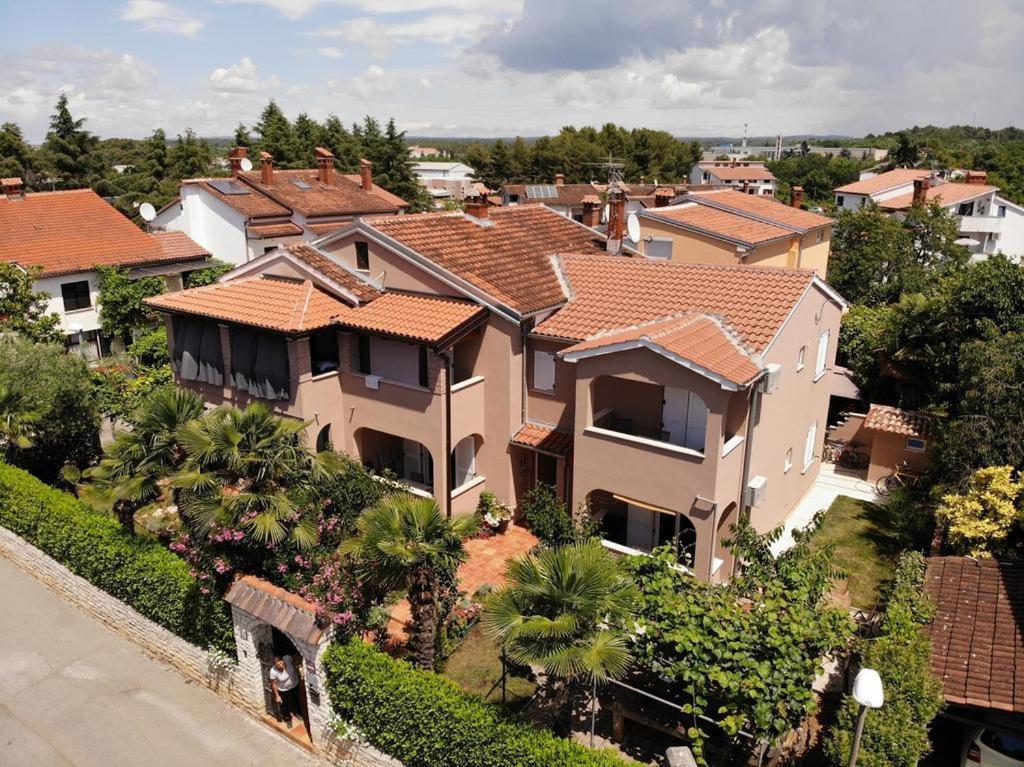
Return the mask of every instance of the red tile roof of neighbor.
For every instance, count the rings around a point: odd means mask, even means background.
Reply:
[[[573,435],[549,426],[531,423],[526,423],[513,435],[510,441],[515,444],[524,446],[561,456],[569,455],[572,451],[573,445]]]
[[[486,221],[476,221],[459,212],[417,214],[373,219],[367,222],[373,228],[478,288],[515,311],[523,314],[550,308],[565,302],[565,295],[550,260],[552,254],[560,252],[604,253],[604,236],[542,206],[527,205],[491,208]]]
[[[204,248],[194,241],[183,232],[177,231],[155,231],[150,234],[156,239],[157,244],[167,259],[172,260],[189,260],[203,258],[208,258],[212,255]]]
[[[775,179],[774,175],[764,166],[727,166],[701,165],[701,170],[709,173],[724,181],[735,181],[754,180],[759,181],[766,180],[770,181]]]
[[[250,222],[247,226],[248,233],[250,237],[260,239],[299,235],[303,234],[303,229],[295,223],[289,221],[287,222],[278,222],[258,223]]]
[[[232,178],[186,179],[181,182],[182,186],[191,185],[196,185],[222,202],[240,213],[248,219],[253,219],[263,217],[278,217],[291,215],[290,209],[258,191],[249,185],[236,181],[239,194],[224,194],[215,188],[211,182],[231,182]]]
[[[182,234],[163,241],[160,236],[152,236],[140,229],[90,189],[56,192],[30,193],[19,199],[0,198],[0,261],[17,263],[26,268],[41,267],[43,276],[59,275],[91,270],[97,266],[139,266],[208,257],[207,252]]]
[[[864,422],[864,428],[906,436],[924,438],[930,434],[933,419],[927,415],[890,406],[872,404]]]
[[[939,202],[943,205],[952,205],[998,191],[998,187],[988,185],[949,182],[930,187],[926,193],[926,200]],[[910,208],[913,202],[913,192],[878,202],[880,208],[893,210],[901,210]]]
[[[407,204],[390,194],[385,197],[378,193],[378,188],[370,192],[365,191],[358,182],[342,174],[334,173],[331,186],[321,182],[315,169],[284,170],[274,169],[272,185],[262,185],[260,171],[240,173],[238,177],[250,186],[289,208],[309,217],[351,214],[366,214],[396,212]],[[309,188],[302,188],[295,183],[306,184]]]
[[[327,255],[308,243],[302,242],[286,246],[284,250],[328,279],[354,295],[361,301],[368,301],[380,295],[379,291],[334,261]]]
[[[731,189],[693,191],[688,198],[707,205],[725,208],[742,215],[755,217],[776,225],[807,231],[823,226],[834,224],[834,219],[785,204],[769,196],[747,194]]]
[[[932,670],[942,681],[945,700],[951,703],[1020,713],[1024,711],[1024,562],[960,557],[932,557],[927,560],[928,564],[924,587],[926,593],[936,604],[936,614],[929,628]]]
[[[713,236],[726,237],[753,246],[794,236],[794,232],[790,229],[759,221],[734,213],[691,202],[685,202],[679,205],[652,209],[645,214],[650,217],[664,219],[697,229]]]
[[[583,204],[583,198],[591,195],[600,194],[602,189],[599,185],[588,183],[555,185],[546,183],[542,184],[511,184],[504,187],[505,194],[518,195],[518,204],[539,204],[575,206]],[[527,186],[555,190],[556,194],[554,197],[545,197],[527,196]]]
[[[876,194],[906,184],[912,185],[915,179],[929,177],[932,171],[925,169],[899,168],[865,179],[839,187],[833,190],[837,193],[869,195]]]
[[[475,303],[447,298],[394,292],[384,294],[370,302],[355,308],[350,308],[338,315],[335,320],[347,327],[378,333],[400,336],[428,343],[439,342],[455,330],[486,314],[486,310]]]
[[[541,323],[535,330],[536,334],[576,341],[584,341],[600,333],[666,319],[684,313],[708,314],[718,319],[751,351],[763,351],[779,331],[794,306],[815,279],[812,270],[765,267],[709,265],[610,256],[567,254],[558,257],[558,262],[571,293],[571,298],[566,305]]]

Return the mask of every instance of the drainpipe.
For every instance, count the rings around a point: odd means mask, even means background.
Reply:
[[[744,454],[738,507],[739,515],[746,515],[749,519],[749,508],[744,501],[745,491],[749,482],[755,422],[755,416],[759,411],[761,394],[758,388],[760,382],[767,374],[767,369],[752,382],[750,399],[744,444]],[[733,559],[731,576],[735,575],[738,563],[735,557]]]
[[[450,351],[446,350],[439,354],[444,361],[446,373],[445,392],[445,427],[443,451],[444,455],[444,480],[446,488],[445,501],[445,514],[450,519],[452,515],[452,483],[453,473],[451,465],[452,458],[451,453],[451,401],[453,368],[451,355]]]
[[[521,379],[521,414],[520,423],[525,425],[527,413],[527,369],[528,361],[527,338],[528,333],[525,322],[521,322],[520,326],[521,332],[521,348],[522,352]]]

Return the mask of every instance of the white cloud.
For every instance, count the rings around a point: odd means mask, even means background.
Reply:
[[[395,78],[379,66],[375,64],[369,66],[365,71],[352,79],[352,88],[354,93],[364,100],[368,101],[386,94],[390,94],[397,90],[397,84]]]
[[[426,77],[422,77],[419,81],[420,88],[424,91],[430,90],[432,88],[432,84],[430,80]]]
[[[208,83],[215,91],[231,93],[251,93],[263,91],[270,87],[275,87],[279,84],[275,76],[266,81],[262,81],[258,76],[256,65],[250,58],[244,57],[236,64],[215,69],[208,78]]]
[[[221,4],[252,4],[265,6],[292,20],[300,19],[319,6],[336,6],[377,15],[430,12],[441,10],[463,13],[480,10],[479,0],[216,0]],[[488,4],[490,10],[501,13],[517,13],[521,11],[524,0],[491,0]]]
[[[438,14],[425,16],[412,21],[398,23],[366,16],[348,20],[334,26],[312,31],[306,34],[319,37],[337,38],[353,44],[364,46],[376,59],[385,59],[393,47],[412,43],[423,43],[449,47],[456,43],[473,43],[494,23],[494,14],[467,13],[456,14]]]
[[[332,46],[317,47],[317,53],[322,56],[333,59],[338,59],[342,57],[343,53],[339,48]]]
[[[106,73],[99,81],[102,88],[115,91],[131,91],[147,89],[156,82],[158,75],[158,70],[147,63],[129,54],[125,53],[108,67]]]
[[[190,16],[167,3],[160,0],[130,0],[127,4],[120,9],[120,16],[121,20],[139,22],[145,31],[174,34],[192,38],[205,26],[205,22]]]

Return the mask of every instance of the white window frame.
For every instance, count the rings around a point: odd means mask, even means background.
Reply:
[[[927,440],[914,437],[907,437],[905,444],[905,450],[911,452],[915,452],[922,453],[927,451]],[[920,446],[911,446],[911,442],[920,443]]]
[[[534,349],[533,364],[532,388],[538,391],[551,393],[555,391],[557,380],[555,353]]]
[[[836,200],[836,208],[843,208],[845,200],[844,195],[837,195]]]
[[[791,469],[793,465],[792,461],[793,453],[793,448],[791,447],[786,450],[784,461],[784,473],[787,473]]]
[[[804,459],[802,472],[806,473],[814,462],[815,458],[815,448],[817,441],[817,435],[818,423],[816,420],[808,429],[805,441]]]
[[[806,367],[805,362],[807,346],[806,344],[800,348],[798,352],[796,369],[798,373]]]
[[[674,242],[672,238],[653,237],[647,244],[644,250],[644,255],[648,258],[654,260],[660,260],[671,261],[672,259]],[[653,255],[649,252],[651,247],[654,243],[658,243],[660,245],[667,245],[668,251],[667,256]]]
[[[819,380],[825,374],[827,367],[828,355],[828,351],[830,340],[830,330],[824,330],[819,337],[815,370],[815,381]]]

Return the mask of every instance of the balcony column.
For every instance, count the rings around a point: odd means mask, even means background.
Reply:
[[[225,399],[230,400],[233,395],[233,391],[231,379],[232,365],[232,354],[230,329],[228,325],[224,324],[219,324],[220,339],[221,343],[223,371],[223,379],[222,394]]]

